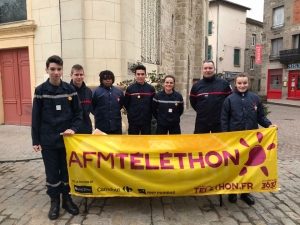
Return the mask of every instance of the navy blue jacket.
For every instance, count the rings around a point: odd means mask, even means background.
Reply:
[[[142,125],[143,124],[147,124],[151,123],[152,117],[152,101],[154,94],[155,96],[155,91],[154,87],[147,83],[146,82],[142,85],[136,82],[128,87],[127,88],[125,94],[125,101],[124,105],[127,111],[128,122],[132,124]]]
[[[76,133],[83,134],[91,134],[92,132],[92,123],[90,117],[90,113],[93,113],[92,104],[92,91],[88,88],[84,82],[83,82],[81,87],[79,88],[73,84],[73,83],[72,79],[70,83],[74,86],[74,87],[78,94],[81,106],[83,111],[82,118],[82,122],[79,128]]]
[[[258,124],[265,128],[269,127],[272,123],[268,120],[264,114],[264,109],[261,100],[258,95],[252,92],[248,91],[241,93],[235,90],[235,92],[228,97],[225,101],[222,110],[221,119],[221,123],[222,131],[226,132],[231,131],[238,131],[245,130],[258,129]]]
[[[33,145],[41,145],[42,148],[51,149],[60,148],[64,147],[63,137],[59,134],[70,128],[76,133],[79,128],[82,121],[82,110],[77,93],[72,85],[62,81],[58,87],[56,87],[50,84],[48,80],[36,88],[33,101],[32,118],[32,137]]]
[[[162,126],[167,127],[177,125],[180,123],[180,116],[182,115],[184,108],[184,104],[182,95],[178,92],[174,90],[172,94],[167,94],[164,90],[160,92],[159,92],[154,96],[152,104],[152,108],[153,116],[157,119],[157,123]]]
[[[217,78],[215,75],[211,78],[204,78],[197,82],[193,85],[190,94],[190,101],[191,105],[197,114],[196,118],[196,122],[203,123],[208,125],[212,125],[220,123],[220,120],[223,103],[227,96],[228,96],[232,93],[232,89],[229,83],[224,79]]]
[[[106,86],[102,85],[93,90],[92,95],[92,104],[94,112],[95,124],[95,128],[97,128],[104,132],[113,131],[120,129],[122,129],[122,121],[121,114],[120,110],[121,110],[124,104],[124,95],[122,90],[113,86],[109,87],[104,87]]]

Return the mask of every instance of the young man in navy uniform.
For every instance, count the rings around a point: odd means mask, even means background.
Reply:
[[[152,99],[156,93],[154,87],[149,84],[145,81],[147,75],[146,72],[146,67],[142,65],[138,65],[135,69],[135,76],[136,82],[127,87],[125,94],[125,100],[124,107],[126,108],[129,127],[128,130],[128,134],[140,134],[144,135],[151,134],[152,107]]]
[[[59,217],[60,201],[60,196],[62,193],[62,208],[66,209],[71,214],[76,215],[79,213],[78,208],[73,202],[69,194],[70,190],[66,158],[66,152],[62,136],[59,134],[68,135],[74,134],[79,128],[82,121],[82,110],[77,93],[74,87],[67,83],[62,81],[61,77],[63,73],[63,60],[58,56],[53,55],[46,62],[46,71],[49,75],[48,80],[37,87],[34,94],[32,114],[32,138],[34,151],[41,152],[45,167],[47,192],[51,199],[51,206],[48,214],[49,220],[54,220]]]
[[[72,67],[70,77],[71,75],[71,84],[75,89],[78,95],[83,112],[82,115],[82,122],[79,128],[76,133],[81,134],[91,134],[92,132],[92,123],[90,117],[90,113],[93,113],[92,104],[92,93],[91,89],[87,87],[84,81],[85,74],[82,66],[78,64],[76,64]]]

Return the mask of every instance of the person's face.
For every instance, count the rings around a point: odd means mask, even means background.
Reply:
[[[110,78],[104,77],[103,82],[102,80],[102,84],[106,87],[111,87],[112,85],[112,79]]]
[[[236,87],[238,91],[242,93],[247,91],[249,85],[249,81],[247,77],[237,77],[235,83],[235,87]]]
[[[73,80],[73,84],[78,87],[82,87],[81,86],[84,80],[84,71],[82,70],[77,70],[75,69],[71,75],[71,79]]]
[[[145,82],[146,76],[147,76],[145,71],[143,70],[136,70],[135,74],[136,82],[140,84],[144,84]]]
[[[203,76],[206,78],[210,78],[214,75],[215,71],[215,68],[213,63],[211,62],[205,62],[203,65],[203,70],[202,68]]]
[[[52,82],[56,83],[60,82],[60,79],[63,73],[63,67],[55,63],[50,63],[48,68],[46,68],[47,75],[48,73],[51,81]]]
[[[172,78],[166,78],[164,83],[164,87],[165,91],[172,91],[174,88],[174,84],[175,86],[174,81]]]

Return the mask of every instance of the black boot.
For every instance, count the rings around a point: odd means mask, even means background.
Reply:
[[[73,215],[78,215],[79,213],[78,207],[74,204],[72,200],[70,195],[68,194],[63,194],[62,199],[62,208],[66,209],[67,212]]]
[[[229,194],[228,198],[229,202],[234,203],[238,202],[237,201],[237,194]]]
[[[51,203],[50,210],[48,214],[49,219],[51,220],[55,220],[59,217],[60,203],[60,196],[56,196],[56,197],[51,198]]]
[[[246,193],[245,194],[241,194],[241,199],[246,203],[249,205],[254,205],[255,203],[254,199],[250,194]]]

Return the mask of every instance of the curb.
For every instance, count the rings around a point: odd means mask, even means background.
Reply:
[[[267,101],[264,103],[269,104],[278,105],[290,107],[300,108],[300,105],[289,104],[287,103],[271,102]]]
[[[22,162],[34,160],[41,160],[42,158],[43,157],[39,157],[37,158],[32,158],[18,159],[2,159],[1,158],[0,163],[4,163],[17,162]]]

